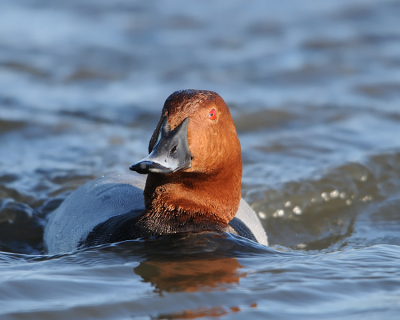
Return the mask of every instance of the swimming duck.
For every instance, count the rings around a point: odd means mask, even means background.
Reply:
[[[45,229],[44,239],[49,254],[69,252],[82,248],[132,239],[172,233],[210,231],[224,231],[241,236],[268,246],[267,236],[255,213],[241,197],[241,188],[242,166],[240,144],[232,118],[224,100],[215,92],[199,90],[181,90],[170,95],[165,102],[160,119],[149,142],[149,155],[128,168],[139,174],[109,175],[86,183],[75,191],[51,214]]]

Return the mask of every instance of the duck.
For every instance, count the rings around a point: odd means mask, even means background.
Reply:
[[[130,166],[131,173],[123,174],[110,174],[88,182],[71,193],[49,217],[44,230],[44,243],[48,254],[64,253],[105,244],[169,234],[212,231],[230,233],[264,245],[268,245],[267,235],[255,212],[241,196],[242,161],[240,143],[233,120],[227,105],[220,95],[212,91],[190,89],[177,91],[173,93],[166,99],[157,125],[149,141],[148,156]]]

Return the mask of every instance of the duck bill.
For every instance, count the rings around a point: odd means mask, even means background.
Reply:
[[[129,167],[130,170],[135,171],[141,174],[155,173],[166,174],[172,173],[181,170],[187,169],[191,167],[191,159],[192,157],[189,148],[187,134],[189,118],[184,119],[174,130],[170,130],[168,122],[168,116],[166,116],[158,134],[158,140],[149,155],[143,159]]]
[[[155,173],[159,173],[166,174],[174,172],[173,168],[168,167],[164,166],[157,162],[146,157],[140,161],[134,164],[129,167],[130,170],[135,171],[141,174]]]

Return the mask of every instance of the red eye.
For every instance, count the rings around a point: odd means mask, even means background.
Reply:
[[[208,118],[212,120],[215,120],[216,118],[216,111],[217,110],[214,109],[210,110],[210,111],[208,115]]]

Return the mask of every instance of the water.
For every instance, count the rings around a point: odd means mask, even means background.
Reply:
[[[284,3],[259,1],[84,1],[21,1],[1,0],[0,9],[0,319],[191,319],[195,318],[256,319],[398,319],[400,312],[400,213],[400,19],[400,1],[288,1]],[[42,237],[46,216],[66,198],[70,192],[88,180],[111,172],[128,173],[128,166],[146,155],[147,145],[165,99],[173,91],[187,88],[217,91],[230,106],[242,145],[243,167],[242,195],[257,212],[269,236],[270,249],[232,235],[216,233],[123,242],[59,256],[45,256]]]

